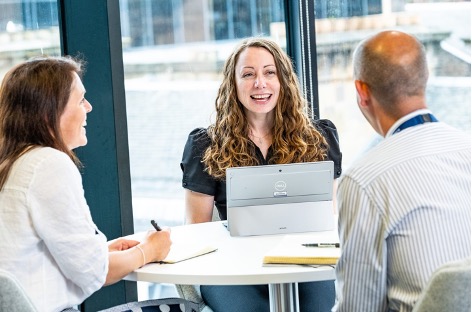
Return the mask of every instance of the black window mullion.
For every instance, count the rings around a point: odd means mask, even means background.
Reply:
[[[310,108],[310,112],[313,118],[319,118],[319,103],[318,88],[317,65],[316,37],[315,30],[315,5],[314,1],[305,0],[295,1],[286,0],[283,5],[285,5],[287,42],[287,52],[292,58],[298,75],[301,82],[305,97],[307,98]]]
[[[110,0],[106,1],[86,0],[58,0],[58,7],[62,54],[82,57],[87,62],[86,71],[83,81],[86,91],[86,97],[94,107],[87,119],[87,129],[88,145],[75,150],[84,165],[82,176],[85,194],[94,221],[102,232],[110,239],[134,233],[133,220],[126,112],[123,60],[121,36],[119,2]],[[105,287],[96,292],[81,305],[81,311],[96,311],[127,302],[137,300],[137,289],[136,282],[121,281],[115,284]]]

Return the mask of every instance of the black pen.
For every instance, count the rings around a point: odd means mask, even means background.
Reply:
[[[151,220],[151,223],[156,230],[156,231],[160,231],[162,230],[157,223],[153,220]]]
[[[302,246],[309,247],[324,247],[339,248],[340,246],[340,244],[338,243],[304,243],[306,244],[302,244]]]

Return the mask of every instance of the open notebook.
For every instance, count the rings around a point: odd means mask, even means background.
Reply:
[[[158,263],[175,263],[190,259],[210,253],[216,251],[218,247],[209,243],[195,240],[184,236],[176,235],[179,234],[171,230],[171,236],[172,242],[169,253],[165,259]],[[145,234],[145,232],[138,233],[127,236],[127,238],[139,241],[142,241]]]
[[[213,252],[217,250],[217,247],[215,246],[203,243],[176,243],[174,242],[171,246],[170,252],[164,260],[159,263],[175,263],[193,258]]]
[[[335,265],[340,256],[341,250],[339,247],[306,247],[302,244],[311,243],[326,243],[326,241],[316,241],[309,236],[293,236],[287,235],[278,244],[264,255],[263,264],[295,264],[318,265]],[[330,239],[329,243],[335,243],[338,241],[331,241]]]

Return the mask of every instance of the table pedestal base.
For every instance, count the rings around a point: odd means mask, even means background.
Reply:
[[[281,284],[269,284],[270,312],[299,312],[298,283],[283,283]]]

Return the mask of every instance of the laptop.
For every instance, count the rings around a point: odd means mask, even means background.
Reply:
[[[330,231],[335,229],[335,221],[332,198],[333,194],[334,165],[332,161],[315,162],[227,168],[226,173],[227,207],[227,226],[231,236],[241,236],[283,234],[302,232]]]

